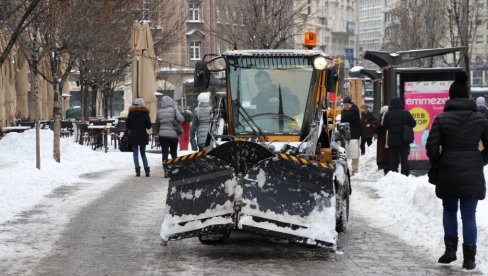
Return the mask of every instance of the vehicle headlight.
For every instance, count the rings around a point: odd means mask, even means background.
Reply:
[[[322,70],[326,68],[328,63],[326,58],[321,56],[319,56],[314,59],[314,65],[315,69],[320,70]]]

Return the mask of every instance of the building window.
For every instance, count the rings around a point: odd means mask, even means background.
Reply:
[[[219,23],[220,21],[220,10],[219,6],[216,6],[215,12],[216,18],[216,22]]]
[[[200,60],[200,52],[201,42],[199,41],[191,41],[190,44],[190,60]]]
[[[189,3],[189,8],[188,13],[189,11],[188,20],[188,21],[197,22],[201,21],[200,16],[200,4],[196,3]]]

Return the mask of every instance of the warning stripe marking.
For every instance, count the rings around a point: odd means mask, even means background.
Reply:
[[[279,156],[284,160],[293,162],[297,164],[313,166],[314,167],[319,167],[327,169],[334,169],[334,166],[332,162],[326,162],[310,161],[304,158],[286,154],[282,153]]]
[[[163,163],[167,165],[174,163],[175,163],[186,160],[187,159],[199,158],[203,156],[206,150],[205,151],[205,147],[203,150],[198,152],[194,152],[194,153],[178,157],[171,159],[165,160]]]

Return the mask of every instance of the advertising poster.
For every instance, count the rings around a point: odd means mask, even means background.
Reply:
[[[410,146],[410,151],[409,160],[428,160],[425,149],[426,142],[434,119],[438,114],[443,112],[445,102],[449,97],[448,92],[452,81],[421,81],[419,82],[405,82],[404,93],[404,97],[405,109],[409,111],[417,123],[416,127],[414,129],[415,140]]]

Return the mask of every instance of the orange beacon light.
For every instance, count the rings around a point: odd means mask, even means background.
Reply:
[[[314,31],[307,31],[305,34],[305,39],[304,46],[309,49],[312,49],[317,46],[317,39],[316,32]]]

